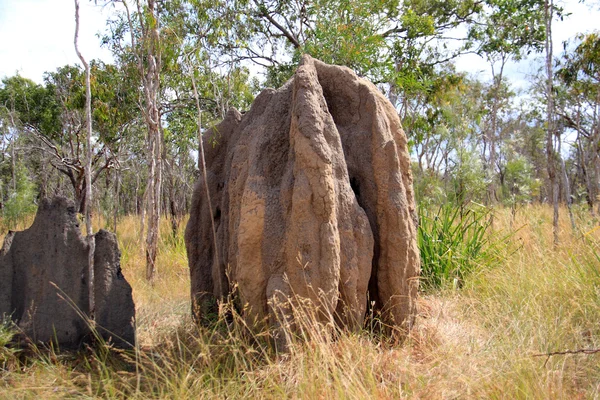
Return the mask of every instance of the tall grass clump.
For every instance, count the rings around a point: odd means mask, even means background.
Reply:
[[[461,284],[466,276],[475,270],[478,266],[489,263],[493,258],[492,249],[495,243],[490,237],[491,217],[491,210],[479,204],[473,203],[465,207],[446,202],[434,211],[430,205],[422,204],[419,208],[419,221],[418,238],[422,267],[422,287],[426,290],[441,288],[451,284],[455,286]]]
[[[18,349],[10,346],[11,341],[16,332],[12,323],[9,317],[4,315],[0,315],[0,370],[6,370],[8,366],[15,358],[18,353]]]

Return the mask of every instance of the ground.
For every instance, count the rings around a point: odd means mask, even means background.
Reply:
[[[562,209],[561,240],[557,248],[552,245],[551,209],[544,206],[527,206],[519,208],[514,218],[509,210],[499,208],[495,212],[493,238],[500,243],[493,263],[483,263],[459,286],[455,285],[421,294],[417,323],[406,340],[399,341],[368,327],[360,332],[331,335],[330,331],[309,325],[305,333],[311,340],[294,340],[287,354],[276,354],[269,344],[268,333],[252,333],[230,320],[236,316],[220,319],[212,328],[198,328],[190,320],[189,277],[182,234],[183,225],[175,236],[166,220],[162,228],[157,277],[152,285],[145,281],[144,259],[138,218],[128,216],[120,221],[117,231],[121,247],[123,272],[132,286],[137,310],[138,346],[134,352],[126,353],[100,348],[65,354],[52,349],[35,349],[27,354],[19,354],[8,348],[0,351],[0,398],[233,398],[427,398],[598,398],[600,394],[600,354],[545,354],[558,351],[600,348],[600,227],[585,209],[575,209],[576,231]]]

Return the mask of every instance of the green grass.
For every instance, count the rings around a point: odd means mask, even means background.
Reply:
[[[488,225],[482,237],[478,231],[488,220],[467,215],[457,233],[455,218],[451,224],[443,217],[444,231],[453,233],[454,250],[437,252],[438,265],[447,265],[441,283],[461,275],[461,289],[443,283],[437,288],[430,285],[419,301],[419,315],[413,331],[403,343],[367,330],[333,336],[330,329],[304,320],[304,339],[292,335],[287,354],[274,351],[269,332],[251,333],[227,304],[211,327],[197,327],[189,317],[189,281],[184,247],[165,222],[160,248],[158,278],[153,286],[144,282],[144,259],[139,240],[139,222],[131,216],[121,221],[118,232],[123,255],[123,272],[133,286],[138,318],[138,347],[131,353],[102,348],[60,354],[48,348],[7,355],[9,361],[0,365],[0,398],[132,398],[136,399],[227,398],[312,398],[343,399],[452,398],[545,399],[598,398],[600,394],[600,355],[576,355],[535,356],[556,351],[600,348],[600,231],[584,212],[577,215],[578,231],[572,232],[567,218],[561,219],[561,246],[552,248],[551,208],[529,205],[517,211],[514,222],[510,210],[495,210],[493,232]],[[513,225],[519,228],[511,237],[512,246],[497,245]],[[474,234],[480,244],[467,244]]]
[[[424,204],[419,207],[419,217],[418,244],[420,251],[422,269],[421,278],[421,289],[429,292],[445,287],[456,287],[461,286],[467,276],[474,271],[480,270],[497,261],[499,256],[509,251],[506,243],[510,235],[492,234],[491,230],[492,222],[492,211],[483,205],[472,203],[466,207],[457,206],[450,203],[446,203],[432,211],[432,207]]]

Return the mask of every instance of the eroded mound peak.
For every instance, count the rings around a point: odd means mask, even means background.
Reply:
[[[286,308],[273,305],[294,297],[310,299],[323,319],[334,318],[338,324],[355,327],[363,323],[369,301],[388,323],[405,328],[411,327],[416,310],[419,261],[416,239],[415,209],[407,141],[395,109],[376,87],[347,68],[325,64],[305,55],[294,76],[279,90],[264,90],[244,116],[232,109],[221,124],[205,134],[205,141],[216,141],[216,145],[205,145],[208,182],[200,179],[195,188],[190,218],[186,231],[186,244],[190,266],[193,304],[196,316],[202,318],[213,311],[217,301],[229,296],[231,288],[236,288],[244,317],[251,322],[268,320],[275,325],[288,317]],[[211,229],[211,217],[216,219],[218,258],[214,253]],[[211,194],[213,209],[209,210],[206,198],[206,184]]]

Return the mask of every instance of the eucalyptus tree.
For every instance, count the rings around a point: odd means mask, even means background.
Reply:
[[[79,36],[80,19],[79,12],[79,0],[74,0],[75,10],[75,23],[74,44],[75,50],[85,70],[85,139],[84,171],[86,184],[84,213],[86,224],[86,232],[88,244],[88,292],[89,304],[88,308],[92,325],[94,324],[95,303],[94,286],[94,263],[95,241],[92,226],[92,205],[93,195],[91,174],[93,153],[92,146],[92,113],[91,76],[91,72],[90,65],[80,51],[78,42]]]
[[[595,213],[594,206],[600,192],[600,35],[596,32],[583,35],[578,35],[575,39],[575,43],[567,47],[560,60],[557,76],[561,84],[558,88],[557,113],[565,125],[576,132],[576,137],[574,141],[574,156],[576,168],[576,175],[584,188],[586,201],[591,213]]]
[[[438,100],[453,92],[453,86],[462,78],[447,66],[456,56],[470,52],[476,53],[487,59],[492,67],[493,82],[490,90],[489,117],[482,133],[483,152],[488,176],[488,202],[497,202],[497,190],[499,138],[499,112],[505,97],[503,90],[505,67],[509,61],[521,59],[524,55],[544,49],[544,4],[534,0],[440,1],[435,0],[381,1],[352,2],[343,0],[299,0],[295,1],[253,0],[246,3],[245,14],[254,17],[255,39],[246,44],[244,56],[269,63],[267,83],[279,84],[288,77],[300,53],[306,52],[327,62],[347,65],[380,86],[397,108],[419,159],[429,158],[427,165],[437,170],[450,153],[440,138],[452,134],[439,128],[452,125],[452,117],[441,108]]]
[[[192,76],[198,82],[204,127],[223,117],[230,106],[246,107],[253,97],[248,84],[248,70],[227,58],[227,49],[234,35],[229,18],[223,18],[224,3],[217,1],[174,0],[169,2],[112,0],[107,2],[115,6],[116,13],[109,23],[103,42],[114,54],[118,69],[138,81],[140,90],[134,88],[132,92],[137,94],[137,103],[147,127],[146,151],[147,157],[145,195],[146,208],[142,208],[142,222],[148,216],[146,242],[147,278],[152,280],[156,255],[157,234],[159,217],[163,210],[170,210],[174,229],[176,229],[179,217],[186,209],[187,198],[191,188],[191,181],[194,177],[194,159],[197,147],[196,107],[192,89]],[[229,16],[238,15],[230,10]]]
[[[232,13],[223,15],[223,4],[216,2],[179,0],[165,3],[162,14],[163,34],[163,85],[165,89],[161,105],[161,113],[164,117],[165,161],[166,185],[165,207],[170,210],[173,230],[176,231],[179,218],[187,206],[191,185],[190,178],[195,178],[193,157],[197,155],[198,169],[202,170],[202,145],[201,132],[223,118],[231,106],[243,110],[251,104],[255,93],[250,84],[249,71],[227,51],[240,36],[233,29],[236,16]]]
[[[288,76],[300,53],[308,53],[326,62],[346,65],[377,83],[406,85],[410,79],[418,79],[428,66],[439,64],[464,50],[461,46],[453,48],[448,46],[446,34],[462,24],[473,22],[475,15],[483,10],[482,2],[468,1],[451,2],[432,0],[410,0],[406,1],[392,0],[355,2],[344,0],[299,0],[293,1],[271,0],[252,0],[236,3],[252,21],[248,25],[252,34],[252,40],[240,46],[242,56],[265,63],[271,67],[271,77],[280,82]],[[462,37],[462,42],[466,43],[466,37]]]
[[[110,177],[107,173],[103,190],[98,190],[103,204],[102,210],[115,229],[120,209],[133,212],[137,211],[135,206],[131,207],[127,198],[123,200],[122,183],[125,174],[131,173],[134,168],[137,181],[143,172],[138,166],[146,162],[139,157],[144,154],[143,144],[145,140],[142,127],[144,124],[137,106],[137,82],[127,71],[111,64],[96,61],[91,63],[91,72],[93,77],[92,86],[93,118],[95,131],[100,142],[104,144],[112,157],[112,166]],[[139,187],[128,193],[137,207],[137,200],[143,196],[142,190]],[[112,219],[110,214],[112,210]]]
[[[131,73],[135,73],[141,88],[138,99],[138,105],[147,129],[146,140],[146,159],[148,171],[148,175],[144,197],[145,203],[143,216],[148,218],[145,243],[146,265],[146,278],[151,281],[154,277],[158,245],[159,226],[161,211],[161,197],[163,152],[162,123],[160,112],[160,97],[163,48],[161,44],[161,35],[162,27],[161,23],[162,3],[152,0],[143,1],[111,0],[106,3],[119,4],[123,11],[114,22],[111,27],[111,33],[103,38],[103,42],[109,45],[118,62],[123,68],[127,68]],[[146,218],[142,217],[142,226]]]
[[[302,53],[308,53],[326,62],[346,65],[377,84],[387,92],[392,102],[399,106],[402,115],[410,111],[409,94],[426,91],[436,84],[437,67],[467,50],[469,40],[467,35],[450,39],[447,34],[462,24],[474,23],[476,14],[483,11],[482,2],[470,1],[451,2],[432,0],[418,0],[402,1],[396,0],[351,2],[346,0],[297,0],[293,1],[273,0],[250,0],[238,1],[216,0],[178,0],[170,3],[167,8],[184,10],[187,15],[183,24],[188,26],[185,43],[193,43],[203,59],[211,58],[215,68],[251,61],[266,70],[265,86],[280,86],[292,73]]]
[[[18,154],[22,152],[19,148],[24,141],[21,136],[22,128],[16,105],[22,101],[25,88],[19,85],[10,85],[5,88],[6,78],[0,86],[3,101],[0,105],[0,207],[2,214],[2,225],[9,229],[14,229],[14,224],[23,217],[35,211],[35,200],[36,192],[32,175],[26,165],[26,160]]]
[[[416,159],[415,172],[416,192],[430,198],[432,193],[441,193],[446,201],[450,201],[462,207],[473,201],[484,202],[487,183],[481,155],[482,142],[481,138],[488,118],[487,88],[485,84],[470,77],[450,74],[442,87],[437,87],[423,100],[423,109],[412,119],[405,118],[405,126],[410,132],[413,139],[413,153]]]
[[[44,85],[40,85],[20,76],[5,78],[0,87],[0,103],[5,103],[13,96],[13,117],[18,121],[20,133],[29,144],[23,146],[30,156],[35,155],[44,158],[37,164],[40,169],[47,164],[67,178],[73,190],[73,196],[80,212],[84,211],[87,199],[85,194],[88,183],[86,179],[84,166],[85,150],[84,108],[85,100],[84,78],[81,69],[76,66],[66,66],[45,74]],[[100,140],[95,140],[93,147],[91,178],[92,185],[102,173],[113,166],[114,158],[107,145]],[[39,190],[43,194],[46,190],[45,183],[42,179]],[[14,97],[15,92],[19,95]]]
[[[544,11],[543,4],[536,0],[492,0],[487,3],[487,11],[483,16],[481,24],[476,24],[469,33],[470,39],[477,43],[477,53],[488,61],[491,67],[492,85],[489,93],[491,98],[489,123],[484,133],[484,155],[487,160],[488,183],[488,201],[494,204],[498,199],[497,190],[496,167],[498,154],[498,115],[504,96],[502,92],[505,78],[505,68],[510,61],[518,61],[525,55],[542,50],[544,39]]]
[[[506,115],[499,124],[499,140],[497,164],[499,187],[498,198],[506,206],[510,207],[513,212],[513,220],[517,207],[521,204],[528,203],[539,197],[539,190],[544,177],[536,168],[539,163],[539,154],[543,154],[543,143],[540,139],[544,134],[536,124],[532,124],[532,118],[527,110],[523,108],[518,108],[514,106],[507,107]],[[546,160],[542,160],[541,167],[542,172]]]
[[[554,5],[553,0],[544,0],[544,16],[545,38],[545,59],[546,81],[546,113],[547,135],[546,149],[548,174],[551,187],[553,210],[553,241],[555,246],[558,245],[559,239],[559,182],[556,173],[556,154],[554,146],[554,140],[556,134],[554,120],[554,97],[553,88],[554,84],[553,71],[553,49],[552,22],[554,18]]]
[[[494,51],[516,58],[525,47],[532,48],[540,41],[539,8],[535,2],[522,0],[457,1],[419,0],[374,0],[358,2],[343,0],[247,0],[239,1],[217,0],[177,0],[165,3],[162,16],[164,41],[180,43],[168,48],[178,54],[170,57],[175,74],[165,74],[170,87],[185,87],[185,65],[189,66],[187,76],[193,72],[201,93],[215,81],[214,74],[227,76],[227,88],[213,83],[214,96],[199,96],[204,116],[213,104],[206,100],[211,99],[222,117],[232,95],[223,96],[218,93],[239,93],[239,89],[229,91],[231,71],[241,71],[245,62],[252,61],[266,70],[265,85],[278,86],[290,76],[301,53],[308,53],[326,62],[346,65],[378,84],[396,106],[414,145],[429,148],[429,143],[440,142],[436,138],[437,126],[447,124],[448,113],[434,107],[435,99],[444,96],[461,77],[447,66],[449,60],[466,52],[490,53]]]
[[[9,154],[11,167],[11,181],[9,185],[2,185],[4,186],[8,186],[12,189],[12,193],[16,191],[16,154],[15,147],[18,136],[18,132],[20,128],[18,117],[15,107],[15,103],[18,101],[18,97],[24,94],[16,91],[17,87],[11,86],[4,94],[4,103],[0,105],[0,123],[2,142],[1,140],[2,150],[2,161],[4,161],[7,154],[7,149],[11,153]]]

